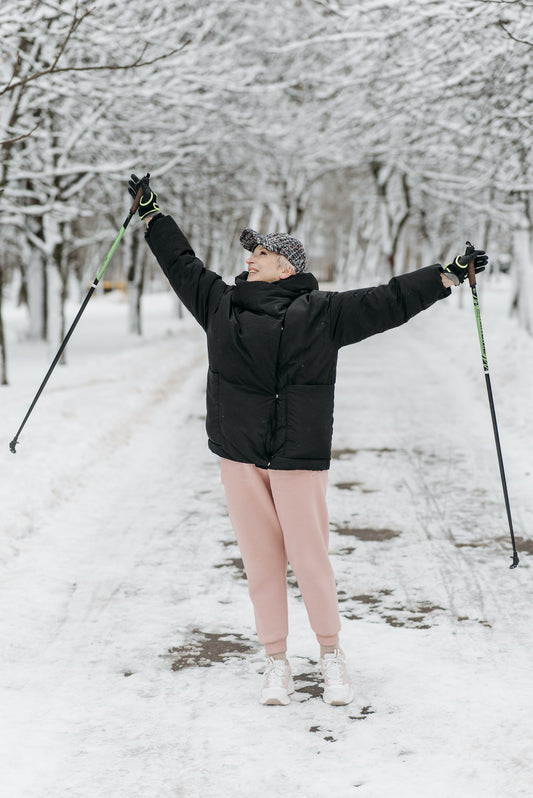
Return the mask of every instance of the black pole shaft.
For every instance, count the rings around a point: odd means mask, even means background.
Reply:
[[[16,446],[18,442],[18,438],[31,414],[51,375],[60,359],[77,324],[97,286],[98,282],[95,278],[95,282],[91,286],[72,324],[64,338],[57,353],[48,370],[13,440],[10,442],[9,446],[12,453],[16,453]]]
[[[494,403],[491,383],[490,374],[486,371],[485,378],[495,441],[496,445],[498,463],[499,467],[506,510],[513,550],[513,563],[511,568],[517,567],[519,559],[516,547],[511,510],[504,467],[499,435]]]
[[[471,289],[478,332],[480,346],[490,411],[493,429],[504,499],[513,551],[511,569],[517,568],[519,562],[519,557],[517,552],[509,498],[497,422],[494,402],[487,357],[482,326],[476,283],[474,263],[472,261],[469,265],[469,281]]]
[[[15,436],[9,445],[11,452],[15,454],[19,436],[30,416],[49,379],[61,357],[74,331],[106,268],[127,227],[138,207],[140,199],[142,195],[142,188],[139,188],[137,195],[123,224],[93,282],[76,316],[62,342],[57,353],[52,362]]]

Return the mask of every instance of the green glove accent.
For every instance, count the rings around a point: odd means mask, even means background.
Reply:
[[[463,282],[467,275],[468,269],[461,266],[457,261],[459,256],[457,256],[453,263],[449,264],[444,267],[444,272],[452,281],[457,287],[461,282]]]
[[[444,273],[457,285],[461,284],[468,276],[468,264],[473,261],[476,274],[484,270],[487,264],[489,259],[484,250],[477,250],[468,241],[464,255],[460,255],[455,258],[453,262],[444,267]]]
[[[141,220],[150,215],[154,215],[161,212],[157,202],[157,194],[150,190],[149,193],[142,195],[139,204],[138,212]]]
[[[134,199],[137,195],[139,188],[142,188],[142,194],[138,208],[138,212],[141,219],[151,215],[155,215],[161,213],[160,209],[157,203],[157,194],[153,192],[149,184],[149,172],[142,178],[138,178],[135,174],[131,174],[128,184],[128,192]]]

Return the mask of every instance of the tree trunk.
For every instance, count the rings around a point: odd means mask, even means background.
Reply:
[[[128,285],[129,317],[129,331],[133,334],[142,336],[142,295],[144,286],[145,262],[144,257],[145,253],[143,248],[139,246],[139,235],[136,230],[132,235],[125,239],[125,264],[127,265]]]
[[[385,167],[374,161],[371,165],[371,171],[374,178],[378,200],[378,212],[380,223],[380,240],[383,258],[388,265],[392,277],[396,272],[396,261],[401,234],[409,218],[411,210],[410,192],[406,174],[396,172],[389,166]]]
[[[3,320],[2,309],[3,287],[3,270],[0,264],[0,385],[8,385],[7,374],[7,354],[6,350]]]
[[[528,221],[524,218],[513,232],[513,269],[515,276],[515,294],[513,305],[517,310],[520,326],[533,336],[533,285],[532,260],[533,250],[532,231]]]

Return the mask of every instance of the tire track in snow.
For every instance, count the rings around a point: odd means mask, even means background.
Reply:
[[[58,375],[59,385],[51,385],[25,430],[17,456],[6,461],[6,475],[13,487],[3,498],[2,527],[7,534],[0,555],[0,561],[6,563],[21,552],[47,523],[49,517],[91,480],[97,501],[105,481],[106,463],[116,450],[125,448],[137,432],[147,425],[152,426],[160,408],[173,394],[178,396],[189,377],[205,369],[205,344],[202,337],[185,327],[179,338],[174,336],[115,355],[97,358]],[[134,372],[139,374],[134,390],[127,392]],[[177,402],[176,413],[181,411]],[[181,403],[187,400],[184,393]]]
[[[518,570],[508,572],[510,545],[506,536],[506,519],[484,387],[468,381],[452,363],[444,361],[432,348],[432,339],[424,334],[427,317],[419,317],[405,327],[342,352],[339,368],[336,432],[340,445],[355,453],[350,477],[358,484],[357,462],[364,463],[363,479],[353,501],[355,517],[363,516],[367,525],[374,514],[374,526],[390,526],[403,532],[393,543],[365,546],[372,558],[376,549],[389,549],[390,555],[379,560],[383,587],[401,586],[405,606],[415,607],[421,596],[435,605],[444,605],[452,622],[469,620],[481,624],[513,624],[514,607],[508,592],[515,598],[522,590],[530,595],[527,558],[524,554]],[[333,480],[342,483],[342,470],[348,463],[332,463]],[[355,406],[365,417],[365,426],[349,424]],[[347,524],[348,518],[335,517],[335,512],[347,512],[348,508],[345,502],[332,514],[332,523]],[[447,329],[440,318],[441,340],[446,340]]]
[[[416,334],[405,335],[410,341],[409,351],[413,352],[425,371],[432,373],[438,390],[435,399],[439,398],[441,408],[457,408],[453,414],[443,413],[441,432],[447,445],[452,447],[453,463],[447,477],[441,473],[446,463],[437,462],[427,470],[422,459],[415,449],[408,450],[411,467],[422,490],[420,495],[427,514],[424,530],[436,549],[435,559],[442,574],[442,582],[450,596],[451,607],[459,618],[462,614],[455,601],[471,604],[477,609],[477,620],[491,623],[504,621],[513,625],[513,611],[507,599],[505,585],[527,585],[527,557],[522,558],[521,571],[509,572],[511,545],[507,532],[507,524],[491,425],[485,395],[479,403],[479,390],[468,390],[460,376],[454,377],[452,369],[443,370]],[[439,435],[434,452],[438,459]],[[454,505],[460,507],[460,512],[453,515]],[[478,387],[484,388],[481,372]],[[474,545],[479,540],[482,544],[479,548]],[[499,569],[499,579],[493,578]]]
[[[78,467],[67,473],[39,534],[27,541],[3,588],[12,607],[25,607],[2,620],[3,637],[10,642],[5,649],[3,682],[8,688],[6,705],[18,719],[12,731],[13,768],[23,781],[25,755],[35,756],[33,766],[26,774],[23,794],[29,798],[52,793],[62,795],[125,794],[136,796],[176,794],[182,781],[181,768],[185,744],[161,763],[164,741],[157,735],[146,743],[147,721],[155,728],[168,727],[169,738],[180,739],[184,714],[191,712],[190,728],[194,728],[196,711],[183,700],[177,680],[163,657],[166,645],[180,643],[196,607],[196,625],[208,619],[216,625],[212,594],[216,580],[207,576],[215,547],[211,538],[227,523],[221,517],[215,458],[207,452],[197,461],[197,450],[205,445],[203,422],[205,355],[197,346],[167,378],[133,404],[123,418],[113,413],[90,452],[77,449]],[[27,705],[26,696],[41,695],[36,708]],[[161,787],[161,772],[167,773],[168,793]],[[203,687],[198,685],[194,700],[203,702]],[[168,779],[168,767],[174,761],[174,778]],[[128,702],[128,715],[124,714],[123,700]],[[164,694],[169,707],[160,706]],[[36,751],[47,752],[42,761]],[[66,706],[72,707],[67,721]],[[9,786],[11,771],[5,773]]]
[[[482,448],[487,465],[465,453],[463,435],[467,424],[440,413],[457,394],[441,372],[427,367],[415,326],[410,331],[394,331],[395,345],[379,339],[351,350],[340,368],[349,377],[338,386],[337,433],[341,447],[362,453],[333,466],[331,482],[343,481],[341,471],[355,469],[361,488],[330,490],[333,523],[359,522],[401,530],[401,536],[380,542],[364,542],[356,549],[357,563],[344,554],[338,563],[342,584],[361,582],[359,592],[394,587],[409,608],[423,600],[446,607],[434,621],[457,627],[456,637],[398,629],[349,621],[343,632],[356,680],[357,699],[349,708],[330,708],[316,697],[270,712],[257,704],[262,655],[173,672],[171,648],[186,645],[195,628],[206,634],[237,630],[253,639],[252,618],[244,584],[218,565],[227,559],[230,534],[218,481],[218,462],[207,450],[203,425],[203,368],[192,367],[193,353],[182,367],[186,382],[124,399],[125,431],[113,408],[108,422],[94,429],[94,441],[63,466],[69,488],[58,490],[39,536],[27,544],[2,591],[20,609],[1,621],[7,648],[4,675],[11,688],[8,710],[12,719],[6,785],[12,772],[29,773],[24,798],[91,798],[95,795],[161,798],[280,794],[322,797],[330,789],[333,774],[336,793],[351,795],[357,784],[369,794],[391,794],[382,783],[394,769],[406,795],[421,775],[433,786],[448,777],[450,762],[464,775],[467,796],[480,761],[477,719],[491,721],[483,712],[469,720],[468,689],[463,690],[452,714],[433,683],[421,686],[423,669],[416,670],[421,655],[435,668],[441,655],[449,660],[450,682],[479,678],[477,664],[502,674],[510,659],[497,656],[510,637],[476,623],[473,615],[504,614],[506,563],[500,552],[492,496],[479,517],[491,536],[491,548],[456,548],[464,539],[455,528],[461,519],[471,519],[469,479],[474,472],[482,485],[493,464],[489,446]],[[307,672],[316,649],[300,603],[291,602],[291,652],[298,652],[297,666]],[[520,738],[515,756],[526,750],[526,720],[516,711],[510,721]],[[492,775],[502,734],[486,744],[485,771]],[[521,625],[518,664],[529,663],[530,636]],[[526,567],[518,575],[526,600],[532,602]],[[471,607],[472,624],[459,623],[455,615]],[[434,428],[441,423],[452,430],[449,439]],[[97,404],[105,404],[108,395],[103,381]],[[353,428],[354,402],[362,423]],[[431,748],[437,717],[440,736]],[[66,436],[54,442],[56,452],[66,443]],[[490,698],[499,680],[489,678]],[[411,667],[417,684],[409,694]],[[480,568],[472,584],[472,563]],[[76,413],[70,430],[80,429]],[[467,764],[457,755],[464,746]],[[428,639],[428,652],[418,641]]]

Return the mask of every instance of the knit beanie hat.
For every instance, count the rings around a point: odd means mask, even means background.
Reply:
[[[241,234],[240,239],[241,245],[246,249],[253,252],[257,246],[262,246],[269,250],[284,256],[291,264],[297,273],[305,271],[306,257],[303,245],[299,240],[283,233],[274,233],[264,236],[250,228],[245,228]]]

